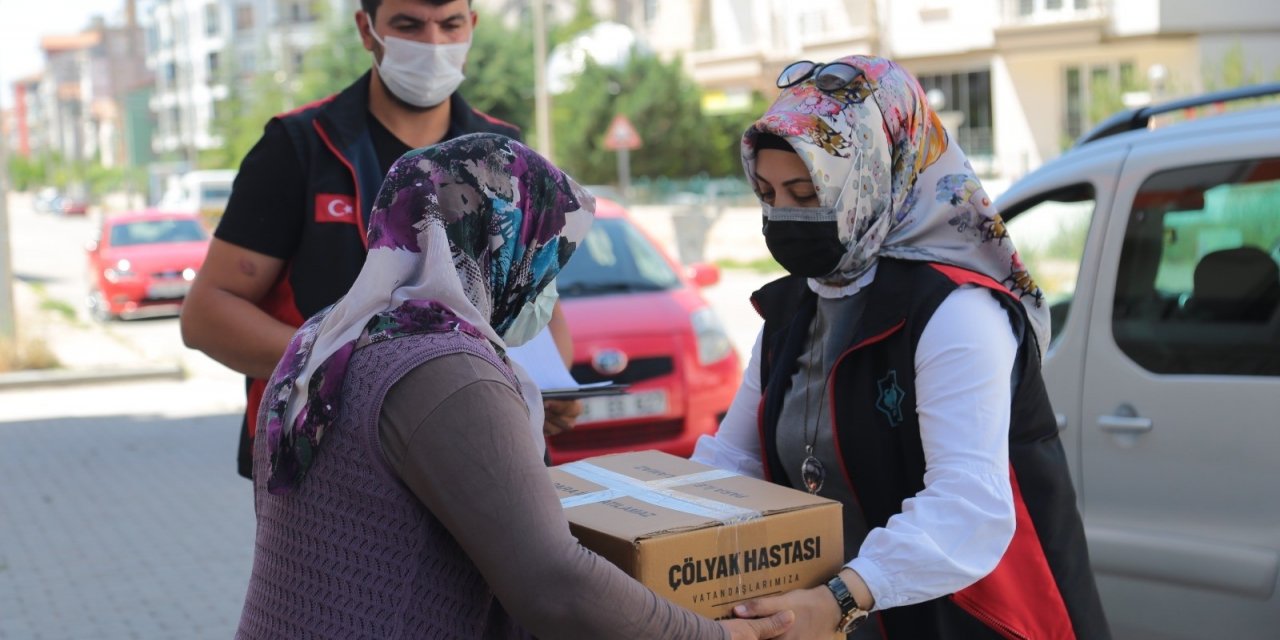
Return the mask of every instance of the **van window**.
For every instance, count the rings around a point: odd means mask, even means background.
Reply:
[[[1118,346],[1132,359],[1155,374],[1280,375],[1280,157],[1191,166],[1152,174],[1141,187],[1131,209],[1122,248],[1113,311],[1113,328]]]
[[[1095,191],[1090,184],[1078,184],[1051,192],[1036,198],[1013,205],[1001,214],[1007,219],[1006,226],[1030,275],[1041,288],[1050,307],[1051,319],[1051,348],[1054,344],[1067,320],[1075,292],[1086,240],[1095,208]]]

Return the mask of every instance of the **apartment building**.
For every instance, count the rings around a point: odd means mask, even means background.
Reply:
[[[323,39],[326,15],[349,15],[358,4],[358,0],[154,0],[146,19],[148,46],[147,64],[156,77],[150,105],[156,119],[156,130],[151,143],[155,152],[194,165],[198,152],[221,144],[212,127],[229,94],[229,82],[239,82],[246,87],[254,76],[267,73],[284,87],[286,95],[294,93],[308,51]],[[298,105],[281,103],[281,111]]]
[[[1253,76],[1272,80],[1280,68],[1280,11],[1272,0],[1221,0],[1210,4],[1180,0],[788,0],[657,0],[643,3],[650,20],[631,23],[654,50],[667,57],[681,54],[694,80],[708,91],[706,99],[722,109],[749,104],[751,92],[775,95],[774,78],[787,63],[803,59],[824,61],[855,52],[893,57],[918,76],[955,137],[985,175],[1012,180],[1054,157],[1113,108],[1194,93],[1225,83],[1220,69],[1232,55],[1243,58]]]
[[[55,155],[69,162],[96,163],[109,167],[129,164],[125,126],[125,106],[131,93],[147,86],[150,81],[144,63],[144,45],[132,0],[125,3],[124,17],[120,24],[108,24],[100,17],[94,18],[86,29],[76,33],[48,35],[40,39],[40,47],[45,59],[45,69],[40,73],[13,82],[13,129],[11,133],[12,152],[23,157]]]

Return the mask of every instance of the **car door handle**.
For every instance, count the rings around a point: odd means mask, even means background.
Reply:
[[[1102,430],[1115,433],[1140,433],[1152,431],[1153,425],[1151,419],[1138,417],[1114,415],[1103,415],[1098,418],[1098,424]]]

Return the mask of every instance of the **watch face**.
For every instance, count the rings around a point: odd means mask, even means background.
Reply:
[[[855,609],[845,614],[837,631],[844,634],[850,633],[863,623],[869,616],[869,612],[859,609]]]

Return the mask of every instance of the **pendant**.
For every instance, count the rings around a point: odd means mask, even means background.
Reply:
[[[801,478],[804,485],[811,494],[816,494],[823,486],[825,479],[825,469],[821,462],[814,456],[810,455],[803,460],[801,471]]]

